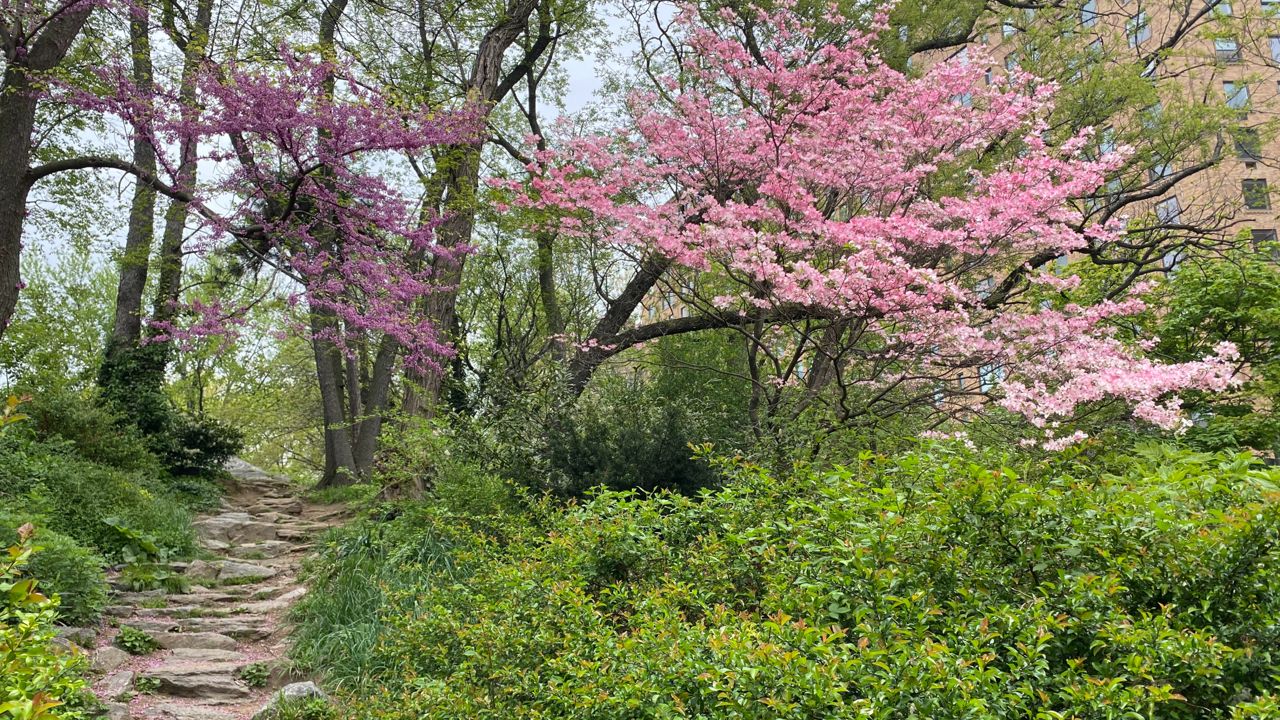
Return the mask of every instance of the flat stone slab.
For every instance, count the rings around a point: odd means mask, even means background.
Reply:
[[[168,658],[173,661],[192,663],[215,663],[219,662],[242,663],[248,658],[244,653],[231,650],[207,648],[174,648]]]
[[[176,633],[166,632],[153,634],[153,637],[162,648],[174,650],[181,649],[204,649],[233,650],[238,647],[238,643],[233,637],[213,632],[186,632]]]
[[[233,616],[225,618],[194,618],[184,619],[181,624],[182,633],[215,633],[230,637],[239,641],[255,641],[264,639],[270,635],[271,629],[263,626],[261,622],[262,618]]]
[[[218,573],[217,578],[220,583],[239,582],[249,582],[268,579],[278,574],[280,570],[250,563],[230,561],[223,561],[218,564]]]
[[[250,690],[236,679],[234,674],[238,667],[236,663],[203,663],[174,666],[165,665],[145,671],[144,676],[157,682],[157,692],[177,697],[182,697],[217,702],[231,702],[248,697],[252,694]]]
[[[193,525],[199,537],[207,541],[227,543],[232,545],[247,542],[257,542],[277,539],[277,526],[271,523],[262,522],[245,512],[229,512],[198,520]]]
[[[144,710],[141,716],[142,720],[239,720],[237,715],[223,711],[205,707],[182,705],[174,703],[164,703],[154,705]]]

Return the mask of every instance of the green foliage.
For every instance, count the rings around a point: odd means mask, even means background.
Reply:
[[[59,601],[58,617],[61,622],[76,625],[91,625],[97,621],[107,604],[107,590],[103,559],[96,553],[78,544],[69,537],[53,531],[46,530],[41,532],[28,561],[25,571],[26,575],[35,579],[43,592],[57,596]],[[18,528],[28,521],[24,517],[0,512],[0,545],[6,546],[17,541]]]
[[[176,476],[205,475],[220,471],[224,463],[242,447],[244,438],[237,429],[212,417],[192,415],[178,410],[164,392],[164,372],[170,350],[161,342],[121,352],[101,366],[99,381],[104,403],[134,427],[145,439],[149,448],[168,472]]]
[[[1271,450],[1280,449],[1280,419],[1273,410],[1280,399],[1280,358],[1275,353],[1280,344],[1280,271],[1266,254],[1239,252],[1224,258],[1185,263],[1173,277],[1167,290],[1166,313],[1159,318],[1160,354],[1176,361],[1199,359],[1211,353],[1219,342],[1233,342],[1240,352],[1245,371],[1242,385],[1234,391],[1215,395],[1195,394],[1185,403],[1198,422],[1188,433],[1190,442],[1207,449],[1250,447]]]
[[[244,666],[238,669],[237,676],[244,684],[251,688],[259,688],[264,687],[268,684],[270,673],[269,666],[264,662],[256,662]]]
[[[133,683],[134,690],[143,694],[150,694],[156,692],[160,687],[160,680],[152,677],[141,676],[136,678]]]
[[[38,592],[36,580],[26,574],[25,569],[32,556],[34,529],[28,524],[17,530],[18,541],[0,559],[0,717],[16,720],[44,720],[48,719],[81,720],[90,717],[94,703],[82,674],[88,669],[85,656],[72,649],[59,647],[53,626],[57,613],[58,602]]]
[[[84,456],[77,441],[63,436],[60,425],[40,427],[40,419],[54,416],[40,414],[34,423],[21,425],[0,438],[0,504],[30,517],[42,519],[42,523],[113,560],[122,558],[132,541],[105,520],[111,517],[154,538],[154,542],[174,555],[189,555],[195,549],[190,512],[156,474],[154,463],[134,460],[135,467],[121,467]],[[105,442],[90,451],[101,460],[117,453]]]
[[[408,506],[389,523],[362,525],[326,543],[319,585],[298,613],[314,659],[353,688],[370,688],[354,715],[384,718],[766,718],[1157,717],[1161,718],[1268,717],[1280,677],[1280,536],[1279,473],[1257,467],[1248,456],[1196,454],[1149,446],[1130,458],[1077,456],[1016,460],[939,446],[891,458],[865,453],[854,466],[823,471],[799,468],[785,478],[739,462],[721,463],[733,482],[700,498],[606,492],[560,514],[533,504],[530,514],[498,525],[429,507]],[[320,633],[358,614],[368,623],[359,661],[351,668],[344,652],[317,653]],[[334,612],[336,590],[363,592],[344,613]]]
[[[306,698],[282,700],[275,707],[269,717],[275,720],[332,720],[338,716],[337,712],[329,702],[321,698],[313,697],[304,697]]]
[[[145,632],[129,626],[121,626],[114,640],[114,644],[118,647],[133,655],[146,655],[159,649],[159,645],[152,636]]]

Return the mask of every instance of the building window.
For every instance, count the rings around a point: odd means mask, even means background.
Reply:
[[[1235,39],[1229,38],[1222,38],[1214,41],[1215,51],[1215,56],[1219,62],[1230,63],[1237,63],[1241,61],[1241,54],[1239,44]]]
[[[1155,212],[1156,216],[1160,223],[1164,225],[1177,225],[1180,221],[1180,216],[1181,208],[1176,196],[1165,199],[1155,205]]]
[[[1277,241],[1277,231],[1273,229],[1252,228],[1250,232],[1250,239],[1254,250],[1259,252],[1267,249],[1267,246],[1274,245]]]
[[[1150,182],[1154,182],[1158,180],[1170,177],[1173,173],[1173,167],[1171,162],[1156,157],[1154,164],[1148,170],[1148,178]]]
[[[1020,67],[1018,61],[1016,54],[1011,53],[1004,58],[1004,65],[1007,72],[1012,72]]]
[[[1178,248],[1166,252],[1162,259],[1162,265],[1165,272],[1172,273],[1182,261],[1184,256],[1184,249]]]
[[[1131,18],[1126,24],[1126,34],[1128,38],[1128,43],[1131,48],[1135,48],[1142,43],[1151,38],[1152,34],[1148,15],[1141,10],[1137,15]]]
[[[1244,83],[1231,81],[1227,81],[1223,83],[1224,93],[1228,107],[1242,111],[1246,111],[1249,103],[1249,94],[1248,87]]]
[[[1280,0],[1261,0],[1261,5],[1264,12],[1272,13],[1276,13],[1280,12]]]
[[[1242,184],[1242,193],[1245,207],[1252,210],[1270,210],[1270,204],[1268,186],[1266,179],[1243,179]]]
[[[1247,162],[1258,162],[1261,157],[1261,142],[1258,131],[1253,128],[1239,128],[1232,133],[1237,156]]]
[[[1216,14],[1223,16],[1232,16],[1233,12],[1232,7],[1230,2],[1226,0],[1208,0],[1207,4],[1211,6]]]
[[[1081,25],[1086,28],[1094,26],[1098,20],[1097,0],[1086,0],[1081,9]]]
[[[1006,38],[1013,36],[1018,32],[1017,28],[1011,21],[1005,21],[1002,25],[1002,36]]]
[[[979,370],[979,384],[981,392],[989,392],[995,389],[999,383],[1003,382],[1006,377],[1007,372],[1003,365],[990,364],[981,366]]]

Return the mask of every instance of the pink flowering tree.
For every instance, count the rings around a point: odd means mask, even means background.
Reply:
[[[1124,161],[1124,151],[1100,154],[1089,129],[1051,143],[1047,123],[1055,88],[1022,74],[986,84],[984,58],[959,56],[912,76],[888,67],[875,52],[883,16],[871,32],[853,31],[833,43],[822,42],[797,15],[785,9],[751,16],[725,11],[710,20],[686,10],[672,34],[684,50],[679,74],[658,78],[657,88],[630,97],[628,123],[610,133],[579,138],[532,155],[527,183],[500,183],[544,221],[541,230],[605,245],[636,260],[637,271],[613,298],[569,365],[578,391],[605,360],[640,343],[669,335],[720,328],[742,330],[757,358],[750,380],[767,403],[788,392],[796,412],[823,402],[836,423],[867,422],[923,407],[937,426],[990,400],[1031,422],[1037,443],[1058,448],[1081,438],[1061,425],[1087,407],[1124,402],[1139,419],[1170,429],[1182,424],[1176,392],[1183,388],[1221,389],[1231,381],[1230,346],[1199,362],[1162,365],[1117,334],[1117,320],[1143,311],[1140,283],[1100,301],[1072,301],[1079,281],[1054,260],[1124,241],[1123,225],[1086,223],[1083,204]],[[636,309],[673,298],[688,311],[635,323]]]
[[[467,247],[442,247],[434,241],[439,221],[391,181],[404,155],[429,154],[432,148],[479,142],[480,114],[471,108],[445,112],[419,107],[400,107],[338,63],[282,48],[275,60],[250,63],[206,61],[193,78],[195,86],[139,88],[125,66],[104,67],[95,93],[64,87],[62,101],[120,119],[157,151],[155,173],[112,157],[81,157],[42,167],[40,173],[89,168],[114,168],[130,173],[188,208],[200,240],[191,249],[208,257],[232,258],[231,265],[246,271],[270,270],[288,279],[289,301],[304,311],[296,329],[313,343],[324,414],[327,483],[350,482],[370,471],[398,362],[418,370],[435,368],[452,353],[423,309],[432,293],[452,291],[434,278],[429,260],[467,252]],[[184,304],[169,317],[150,322],[150,342],[188,343],[207,337],[232,335],[243,323],[244,310],[215,299]],[[202,170],[199,184],[189,170],[197,162]]]

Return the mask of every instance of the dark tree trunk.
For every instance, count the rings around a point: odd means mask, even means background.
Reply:
[[[53,69],[62,62],[92,11],[92,5],[80,3],[62,9],[57,16],[50,18],[32,42],[24,48],[4,48],[11,53],[0,87],[0,335],[12,320],[21,286],[20,259],[27,200],[32,181],[28,176],[31,161],[32,139],[39,89],[34,86],[33,75]]]
[[[157,260],[158,271],[157,288],[152,314],[156,320],[170,321],[174,318],[180,293],[183,268],[183,247],[189,211],[189,203],[174,199],[166,210],[164,231]],[[184,60],[178,100],[183,108],[184,120],[193,121],[199,111],[197,104],[197,87],[198,73],[205,56],[212,19],[213,0],[200,0],[197,6],[195,22],[186,38],[174,37],[182,48]],[[183,140],[180,145],[176,183],[179,188],[193,188],[197,178],[197,144],[190,140]],[[177,36],[176,31],[171,30],[172,35]]]
[[[326,466],[318,487],[330,487],[352,484],[360,478],[354,455],[353,428],[344,401],[344,360],[342,351],[332,339],[338,328],[338,318],[331,313],[318,309],[312,309],[310,323],[318,382],[321,395],[324,429]]]
[[[141,334],[141,312],[154,233],[154,217],[157,193],[150,184],[136,180],[123,253],[121,257],[113,324],[105,353],[104,371],[114,366],[139,345]],[[132,57],[134,83],[145,92],[151,91],[153,74],[147,17],[141,11],[130,16],[130,46]],[[149,138],[139,134],[133,141],[133,164],[143,172],[154,177],[156,170],[156,152]],[[114,375],[105,371],[100,378],[100,384],[108,384]]]

